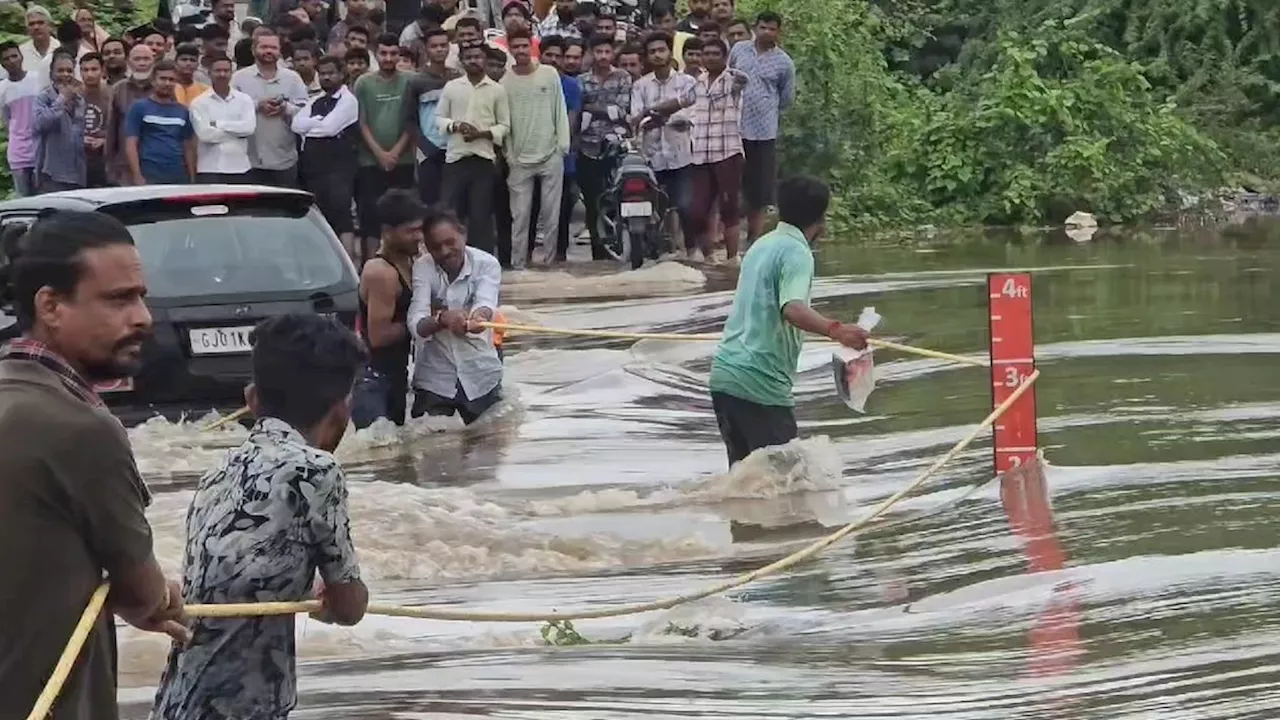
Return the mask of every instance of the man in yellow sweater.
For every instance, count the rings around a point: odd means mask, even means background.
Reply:
[[[182,44],[176,50],[175,62],[178,78],[178,82],[175,88],[175,97],[183,106],[190,107],[191,103],[210,89],[208,85],[195,80],[195,75],[199,67],[199,50],[194,44]]]
[[[527,28],[518,28],[507,35],[508,48],[514,63],[501,81],[509,102],[510,114],[510,133],[504,148],[509,168],[508,182],[512,219],[512,245],[511,264],[514,269],[525,269],[529,258],[528,233],[535,182],[541,186],[539,217],[536,222],[537,237],[544,250],[544,262],[553,262],[563,178],[563,159],[571,147],[567,109],[559,74],[554,68],[532,62],[532,36]]]

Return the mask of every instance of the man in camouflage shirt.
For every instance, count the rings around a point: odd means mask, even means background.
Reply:
[[[362,618],[368,601],[350,534],[345,476],[332,454],[349,424],[351,390],[367,356],[358,338],[335,322],[319,315],[299,314],[267,319],[254,331],[253,383],[245,393],[257,422],[247,440],[199,482],[188,514],[183,593],[187,602],[212,604],[303,600],[311,596],[317,572],[323,581],[321,621],[351,626]],[[172,649],[156,696],[155,720],[284,720],[296,704],[295,627],[293,615],[195,620],[189,645]]]

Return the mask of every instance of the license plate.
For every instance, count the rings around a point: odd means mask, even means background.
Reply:
[[[248,338],[254,326],[241,326],[237,327],[193,329],[189,331],[189,336],[191,351],[195,355],[232,354],[251,352],[252,347]]]
[[[640,202],[625,202],[621,203],[621,217],[648,217],[652,215],[652,203],[648,201]]]
[[[132,378],[125,378],[117,380],[93,384],[93,390],[99,394],[103,394],[117,392],[126,392],[134,390],[134,383]]]

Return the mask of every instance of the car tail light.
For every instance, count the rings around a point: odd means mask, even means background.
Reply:
[[[221,192],[195,193],[191,194],[170,196],[163,198],[165,202],[180,203],[214,203],[229,200],[249,199],[260,197],[262,193],[251,191],[227,191]]]
[[[630,178],[623,181],[622,186],[622,191],[624,195],[640,195],[647,194],[649,189],[649,184],[644,178]]]

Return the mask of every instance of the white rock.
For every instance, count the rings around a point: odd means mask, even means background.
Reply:
[[[1096,228],[1098,225],[1096,218],[1091,214],[1083,211],[1077,211],[1067,218],[1064,224],[1066,227],[1087,228]]]

